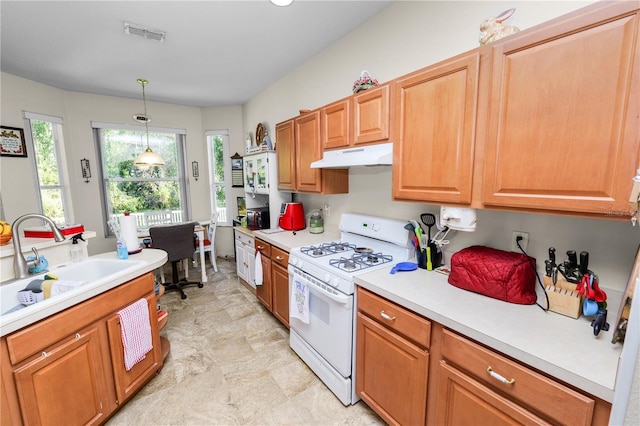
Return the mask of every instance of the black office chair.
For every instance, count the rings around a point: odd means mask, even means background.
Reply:
[[[182,280],[179,278],[177,266],[180,261],[184,259],[191,259],[195,250],[194,231],[196,222],[183,223],[170,225],[151,226],[149,230],[153,248],[165,250],[168,255],[168,260],[172,266],[172,283],[168,284],[164,284],[167,291],[172,290],[176,290],[180,291],[182,300],[188,297],[184,292],[182,288],[188,285],[196,285],[200,288],[204,287],[201,282],[195,282],[187,281],[188,277]]]

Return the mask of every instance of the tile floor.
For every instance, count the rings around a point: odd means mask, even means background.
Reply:
[[[234,260],[218,259],[219,272],[215,273],[208,263],[208,281],[202,289],[195,286],[186,287],[187,299],[181,300],[178,292],[167,292],[159,303],[169,312],[168,324],[162,332],[171,342],[171,351],[162,370],[106,423],[110,426],[124,425],[385,425],[383,421],[362,401],[347,408],[337,399],[289,347],[289,331],[259,303],[254,295],[238,281]],[[199,273],[197,269],[190,268],[190,276],[193,280]],[[169,267],[165,277],[172,276]]]

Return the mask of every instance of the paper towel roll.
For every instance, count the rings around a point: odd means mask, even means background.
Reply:
[[[129,253],[133,253],[138,252],[140,248],[140,244],[138,240],[136,220],[134,216],[124,216],[120,218],[120,228],[121,238],[125,241],[127,245],[127,249]]]

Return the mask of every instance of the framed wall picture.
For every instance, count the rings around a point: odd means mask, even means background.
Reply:
[[[5,126],[0,126],[0,155],[4,156],[21,157],[27,157],[26,147],[24,133],[23,129]]]
[[[232,187],[244,187],[243,180],[243,158],[237,152],[231,157],[232,175]]]
[[[245,197],[237,197],[238,215],[238,217],[242,217],[246,215],[246,201]]]

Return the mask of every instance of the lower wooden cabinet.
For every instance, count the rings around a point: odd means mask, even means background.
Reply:
[[[272,247],[271,269],[272,273],[273,293],[272,299],[273,313],[283,324],[289,327],[289,278],[287,269],[288,265],[289,254],[286,252],[276,247]]]
[[[122,343],[120,319],[119,315],[115,314],[107,319],[107,324],[109,339],[109,343],[111,350],[111,359],[117,399],[120,405],[129,398],[154,374],[159,370],[163,362],[163,355],[162,351],[156,351],[152,350],[145,358],[136,364],[128,371],[124,367],[124,352]],[[158,316],[156,310],[156,296],[147,296],[147,301],[149,309],[150,323],[157,326],[158,322]],[[153,333],[153,344],[154,348],[161,347],[159,333]]]
[[[288,253],[260,239],[255,240],[256,249],[260,251],[262,264],[263,276],[263,282],[261,286],[256,286],[256,296],[267,309],[286,326],[289,327],[289,307],[288,274],[287,268],[288,262]]]
[[[102,294],[1,338],[0,343],[2,394],[0,410],[2,414],[2,424],[69,424],[77,425],[102,423],[162,368],[163,362],[158,326],[153,273],[148,273]],[[152,337],[153,349],[129,371],[125,371],[118,311],[143,297],[147,301]]]
[[[361,289],[358,289],[357,335],[356,350],[356,393],[389,424],[410,425],[424,425],[426,418],[429,354],[427,350],[428,344],[429,322],[398,306]],[[420,346],[414,341],[423,341],[425,330],[427,334],[426,346]]]
[[[19,399],[23,422],[30,425],[45,424],[68,424],[73,425],[98,424],[104,421],[109,412],[114,409],[114,404],[108,400],[107,383],[108,377],[103,364],[103,356],[101,346],[101,333],[104,334],[104,325],[97,324],[84,329],[55,345],[45,349],[39,357],[14,370],[14,377]]]
[[[358,287],[356,353],[356,393],[388,424],[417,425],[534,425],[554,424],[577,425],[607,425],[612,404],[561,383],[491,349],[475,342],[377,295]]]

